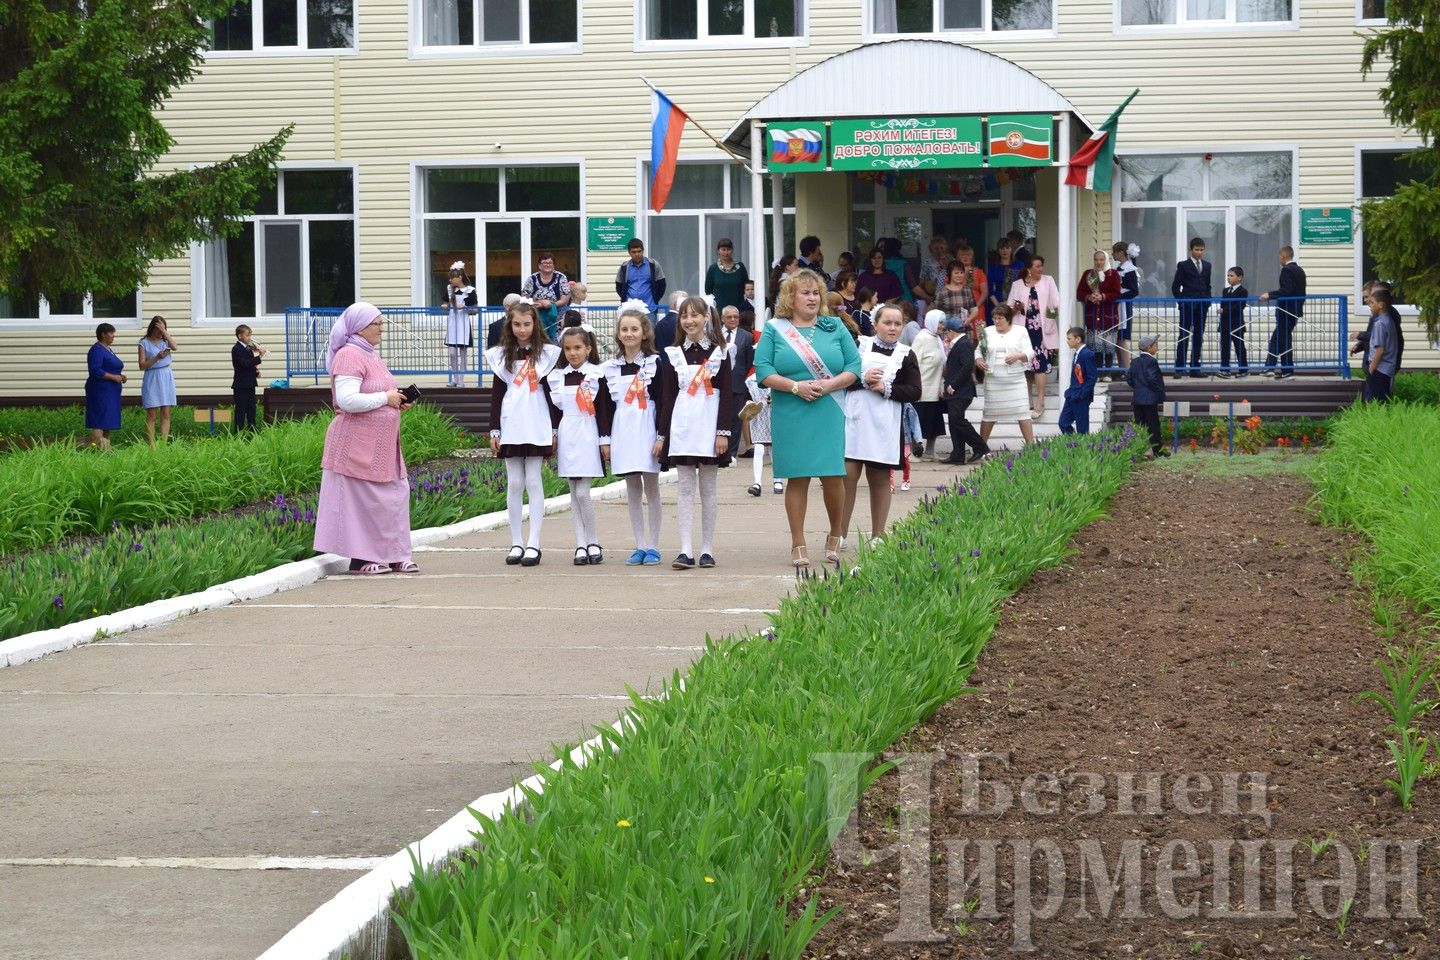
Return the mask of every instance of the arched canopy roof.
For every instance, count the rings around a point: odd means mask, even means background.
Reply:
[[[932,39],[904,39],[864,45],[831,57],[804,70],[768,93],[734,123],[724,140],[736,150],[748,149],[751,118],[768,121],[941,115],[952,116],[1010,113],[1070,113],[1088,133],[1093,127],[1068,99],[1034,74],[1004,58],[963,44]]]

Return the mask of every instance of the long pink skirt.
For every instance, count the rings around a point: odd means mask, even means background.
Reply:
[[[324,468],[317,510],[314,546],[316,550],[355,559],[391,564],[411,559],[410,520],[409,511],[410,491],[407,479],[398,479],[382,483],[360,480]]]

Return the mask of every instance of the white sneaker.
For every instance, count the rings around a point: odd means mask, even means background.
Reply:
[[[906,481],[902,481],[901,486],[901,491],[909,491],[911,488],[911,484],[908,480]]]
[[[773,484],[773,493],[778,495],[784,493],[784,486],[782,482],[777,480]]]

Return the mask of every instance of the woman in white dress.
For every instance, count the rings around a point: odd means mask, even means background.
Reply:
[[[993,325],[985,328],[974,366],[984,374],[981,437],[987,443],[997,421],[1017,421],[1026,444],[1034,442],[1028,387],[1025,375],[1035,354],[1028,331],[1012,324],[1012,309],[1007,305],[999,305],[992,312]]]
[[[478,302],[476,290],[470,283],[465,271],[464,261],[457,261],[451,264],[446,292],[447,324],[445,341],[447,348],[449,364],[449,377],[447,385],[451,387],[463,387],[465,374],[468,368],[468,352],[473,342],[471,318]]]

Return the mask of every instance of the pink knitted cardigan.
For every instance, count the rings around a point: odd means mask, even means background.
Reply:
[[[343,412],[335,402],[336,415],[327,431],[322,462],[324,468],[353,478],[380,483],[407,478],[399,441],[400,410],[387,406],[359,414]],[[356,376],[361,378],[361,393],[386,392],[398,384],[378,354],[367,352],[349,344],[337,353],[332,364],[332,404],[335,400],[334,378],[340,376]]]

